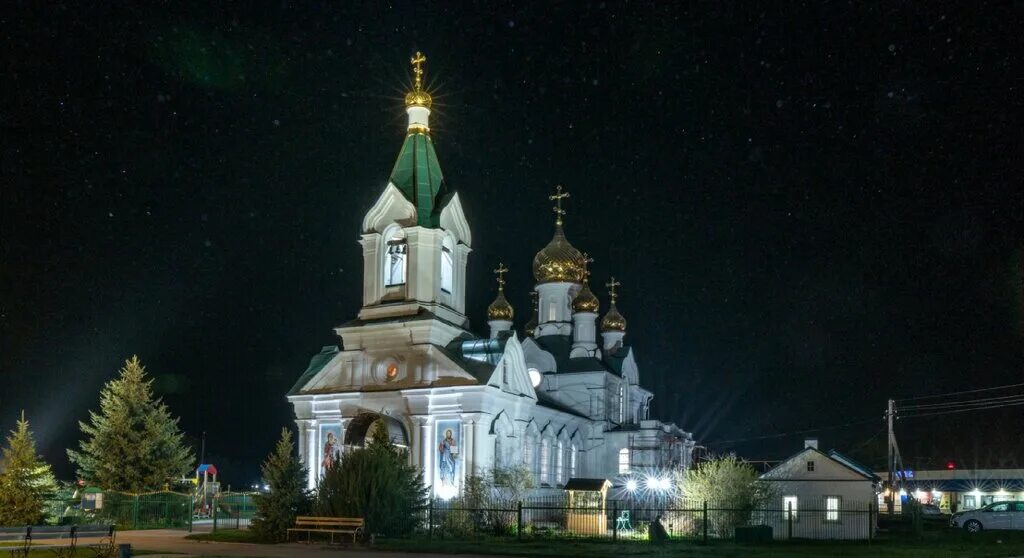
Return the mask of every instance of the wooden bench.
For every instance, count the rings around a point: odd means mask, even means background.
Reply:
[[[86,539],[90,542],[84,546],[98,556],[109,558],[113,556],[115,549],[115,528],[111,525],[70,525],[68,526],[33,526],[0,528],[0,541],[18,543],[8,548],[12,558],[26,558],[31,550],[51,550],[58,558],[73,557],[80,547],[79,540]]]
[[[307,542],[311,541],[312,533],[328,534],[332,543],[335,534],[351,535],[354,543],[362,533],[365,523],[363,518],[339,518],[333,517],[299,516],[295,522],[295,527],[287,529],[289,540],[292,532],[307,532]]]

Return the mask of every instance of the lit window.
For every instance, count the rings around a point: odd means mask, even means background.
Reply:
[[[549,302],[548,309],[548,317],[547,321],[551,322],[556,320],[557,314],[557,309],[556,302],[553,300]]]
[[[570,478],[575,478],[576,474],[577,466],[577,459],[578,451],[575,446],[570,446],[570,457],[569,474]]]
[[[973,509],[977,507],[977,498],[973,495],[965,495],[964,498],[964,509]]]
[[[806,468],[808,472],[812,472],[815,471],[815,462],[813,461],[807,461]]]
[[[452,252],[445,239],[446,245],[442,245],[441,258],[440,281],[440,287],[443,292],[452,293],[453,275],[453,259]]]
[[[783,509],[785,514],[792,514],[792,520],[797,522],[798,516],[798,496],[783,496]]]
[[[387,258],[385,264],[385,286],[391,286],[406,284],[406,275],[408,251],[408,246],[404,239],[397,238],[388,241],[387,250]]]
[[[825,496],[825,521],[839,521],[839,513],[841,498],[837,496]]]
[[[550,453],[551,447],[548,440],[544,440],[542,443],[540,453],[540,484],[549,484],[550,476]]]
[[[625,474],[630,472],[630,453],[628,448],[623,448],[619,450],[618,463],[618,470],[619,474]]]

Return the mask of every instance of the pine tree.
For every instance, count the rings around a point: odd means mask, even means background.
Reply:
[[[0,525],[9,526],[34,525],[42,522],[44,501],[56,491],[56,482],[50,467],[36,452],[35,442],[23,412],[16,428],[7,439],[7,446],[3,448],[0,477]]]
[[[294,453],[291,431],[284,427],[275,449],[267,458],[261,468],[264,481],[269,486],[269,492],[255,496],[256,513],[250,526],[259,538],[268,542],[278,542],[287,539],[287,529],[293,526],[296,516],[307,511],[309,496],[305,487],[307,469]]]
[[[162,400],[153,398],[152,384],[137,356],[133,356],[120,371],[120,377],[108,382],[101,392],[99,413],[90,410],[90,421],[78,423],[86,439],[80,441],[80,451],[68,450],[69,459],[76,465],[79,477],[89,483],[107,489],[137,492],[161,489],[169,481],[179,478],[189,471],[194,461],[192,449],[185,445],[183,435],[178,427],[178,419],[173,418]]]
[[[320,515],[338,517],[364,517],[366,528],[363,535],[399,536],[409,534],[416,526],[426,505],[427,493],[420,470],[408,463],[407,454],[393,444],[383,421],[373,423],[370,440],[364,448],[344,452],[339,463],[325,471],[317,489],[315,511]]]

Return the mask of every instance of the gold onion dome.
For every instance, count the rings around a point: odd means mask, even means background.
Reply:
[[[594,260],[587,254],[583,253],[584,269],[584,278],[583,287],[574,299],[572,303],[572,308],[574,313],[587,312],[596,314],[599,310],[600,304],[598,299],[589,287],[589,279],[590,273],[586,266]]]
[[[571,245],[565,236],[562,226],[562,216],[565,212],[561,206],[563,199],[569,196],[568,192],[564,192],[559,184],[556,189],[557,193],[548,197],[558,204],[553,209],[557,216],[554,236],[547,246],[536,254],[533,263],[533,274],[538,283],[568,282],[575,283],[581,283],[585,276],[585,258],[576,248]]]
[[[609,283],[605,284],[609,288],[610,306],[608,311],[603,318],[601,322],[601,330],[604,332],[625,332],[626,328],[626,320],[619,312],[616,305],[617,297],[616,287],[622,285],[612,277]]]
[[[598,299],[591,290],[588,283],[585,282],[582,289],[573,301],[572,305],[573,311],[577,313],[582,312],[597,313],[599,310],[600,304]]]
[[[625,332],[626,328],[626,320],[619,312],[613,302],[608,311],[603,318],[601,322],[601,330],[606,332],[615,331]]]
[[[488,306],[487,313],[489,320],[495,320],[512,321],[514,314],[513,308],[504,296],[503,289],[505,282],[503,276],[509,269],[500,262],[498,268],[493,271],[497,275],[498,289],[498,293],[496,299]]]
[[[422,65],[427,59],[421,52],[417,52],[415,56],[410,61],[413,67],[414,76],[414,88],[406,94],[405,101],[406,107],[418,106],[428,108],[432,106],[432,99],[429,93],[424,90],[422,84],[423,69]]]

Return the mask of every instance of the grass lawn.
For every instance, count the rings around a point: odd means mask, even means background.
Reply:
[[[672,542],[658,548],[645,542],[578,541],[551,539],[514,540],[497,538],[470,540],[436,539],[429,541],[422,538],[379,540],[370,548],[374,550],[419,553],[426,551],[434,553],[506,555],[515,556],[566,556],[591,558],[629,556],[675,556],[700,558],[735,557],[753,558],[774,557],[809,557],[850,558],[863,557],[896,558],[921,556],[931,558],[999,558],[1024,556],[1024,531],[983,532],[977,535],[968,535],[960,530],[927,530],[920,538],[903,534],[889,539],[881,538],[872,542],[812,541],[779,542],[766,544],[744,545],[728,542],[714,542],[706,546],[693,542]],[[220,530],[216,532],[188,535],[191,540],[245,543],[260,543],[248,530]]]
[[[421,552],[428,548],[432,552],[460,554],[484,554],[530,556],[576,556],[592,558],[598,557],[639,556],[726,557],[894,557],[925,556],[931,558],[1000,558],[1024,555],[1024,532],[988,532],[969,537],[957,530],[939,533],[928,533],[919,539],[879,540],[871,543],[830,541],[817,542],[811,541],[783,542],[755,545],[742,545],[729,542],[715,543],[704,546],[691,542],[675,542],[659,547],[640,542],[618,543],[603,541],[530,540],[525,541],[503,540],[456,541],[448,540],[436,540],[428,542],[421,539],[378,541],[374,548],[379,550]]]

